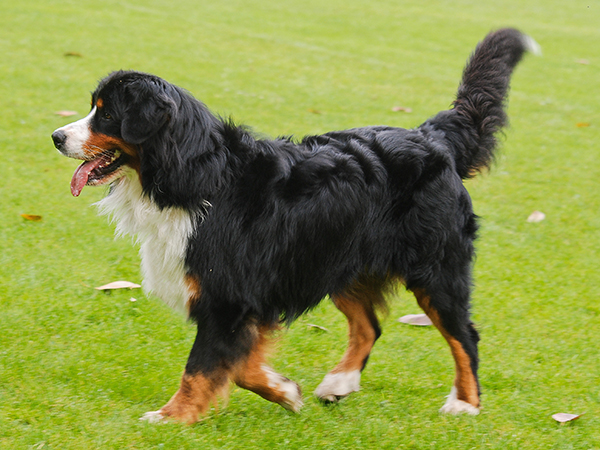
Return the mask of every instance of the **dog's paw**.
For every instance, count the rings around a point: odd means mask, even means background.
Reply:
[[[278,396],[281,400],[277,402],[286,409],[296,413],[304,406],[301,390],[298,384],[279,374],[267,366],[266,365],[262,367],[265,374],[267,375],[269,387],[277,392]]]
[[[349,372],[328,373],[315,391],[315,396],[325,402],[336,402],[352,393],[360,390],[360,381],[361,375],[360,371],[357,370]]]
[[[145,413],[139,420],[142,421],[146,421],[149,423],[163,423],[167,422],[167,417],[162,414],[160,410],[158,411],[153,411]]]
[[[457,414],[465,413],[471,415],[479,415],[480,409],[469,403],[458,399],[457,394],[456,388],[453,386],[445,404],[440,410],[441,413],[458,415]]]
[[[304,405],[304,404],[301,392],[299,387],[295,382],[291,382],[286,393],[286,401],[281,404],[284,408],[297,414]]]

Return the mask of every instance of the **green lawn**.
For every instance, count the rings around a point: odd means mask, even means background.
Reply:
[[[7,0],[0,4],[0,449],[186,449],[199,448],[266,449],[270,448],[559,449],[600,449],[600,88],[600,3],[589,0],[444,0],[413,2],[405,0],[176,1]],[[307,406],[296,416],[243,390],[233,388],[228,405],[192,427],[176,424],[153,425],[137,421],[144,412],[161,407],[176,389],[194,336],[194,328],[156,299],[145,297],[140,291],[98,292],[92,288],[118,279],[140,282],[138,251],[129,239],[113,239],[113,227],[89,205],[103,197],[104,190],[87,188],[78,199],[70,197],[69,182],[77,163],[60,156],[49,139],[52,130],[88,113],[89,95],[101,77],[118,68],[152,72],[189,90],[217,112],[271,136],[314,133],[372,124],[413,127],[451,103],[467,55],[491,28],[513,25],[532,35],[544,48],[542,58],[527,57],[514,75],[510,100],[511,127],[506,131],[498,161],[491,172],[467,183],[482,224],[475,272],[474,317],[482,334],[480,375],[484,409],[478,417],[444,417],[437,412],[452,384],[453,363],[447,346],[436,330],[398,324],[398,316],[419,312],[413,297],[400,291],[363,377],[362,391],[334,406],[323,406],[310,395],[344,351],[346,330],[343,317],[327,302],[281,334],[273,366],[302,385]],[[585,413],[578,421],[559,426],[550,416],[558,412]],[[525,220],[534,209],[546,213],[545,221],[531,224]],[[42,215],[42,221],[26,221],[20,214]],[[412,108],[412,113],[392,112],[394,105]],[[65,118],[54,113],[73,109],[78,115]]]

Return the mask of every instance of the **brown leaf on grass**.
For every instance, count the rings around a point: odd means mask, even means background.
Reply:
[[[562,413],[558,413],[553,415],[552,416],[553,419],[560,423],[564,423],[573,421],[581,417],[584,414],[574,414]]]
[[[127,288],[131,289],[135,288],[139,288],[142,286],[128,281],[115,281],[117,282],[112,282],[108,284],[98,287],[94,288],[97,290],[105,290],[122,289]]]
[[[425,314],[410,314],[402,317],[398,319],[399,322],[411,325],[422,326],[429,326],[433,324],[430,318]]]
[[[38,222],[42,220],[42,216],[38,215],[26,214],[21,214],[21,218],[22,217],[26,220],[31,221]]]
[[[323,331],[328,332],[330,331],[326,328],[318,325],[312,324],[307,324],[307,327],[312,328]]]
[[[319,110],[313,108],[309,108],[307,111],[314,114],[319,115],[323,113]]]
[[[77,112],[75,111],[64,110],[62,111],[58,111],[54,114],[61,116],[62,117],[67,117],[77,115]]]
[[[527,219],[527,222],[532,223],[537,223],[543,221],[546,217],[544,213],[540,211],[533,211]]]
[[[583,128],[590,127],[591,125],[590,123],[586,122],[581,122],[576,124],[576,126],[579,128]]]
[[[64,53],[64,56],[69,57],[83,57],[83,55],[82,54],[78,52],[73,52],[72,51]]]
[[[391,108],[393,112],[399,112],[412,113],[412,109],[408,107],[400,106],[395,106]]]

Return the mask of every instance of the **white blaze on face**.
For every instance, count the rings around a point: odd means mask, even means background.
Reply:
[[[65,156],[78,159],[87,159],[88,157],[84,149],[86,144],[90,137],[90,123],[92,118],[96,112],[96,107],[94,106],[91,111],[86,117],[58,129],[54,132],[62,131],[67,137],[66,141],[60,150]]]

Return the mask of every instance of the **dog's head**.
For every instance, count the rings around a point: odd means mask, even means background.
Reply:
[[[92,95],[92,107],[90,112],[85,118],[55,130],[52,137],[57,149],[66,156],[85,161],[77,169],[71,181],[71,191],[74,196],[78,196],[85,185],[94,186],[110,183],[125,175],[130,168],[140,173],[142,145],[158,134],[176,112],[176,105],[169,91],[173,87],[156,76],[135,72],[119,71],[111,74],[102,81]]]

